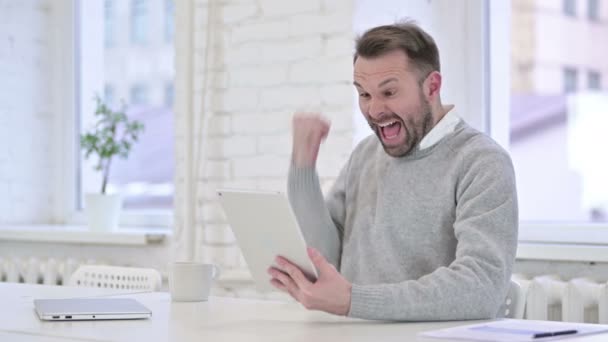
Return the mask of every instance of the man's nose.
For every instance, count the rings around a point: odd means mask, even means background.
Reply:
[[[368,112],[371,118],[376,119],[380,118],[386,114],[386,110],[384,102],[380,100],[372,100],[374,99],[370,100],[368,108]]]

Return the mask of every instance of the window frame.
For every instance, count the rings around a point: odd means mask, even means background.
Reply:
[[[57,118],[54,123],[54,140],[57,144],[53,151],[57,165],[53,174],[54,188],[53,223],[71,225],[85,225],[87,220],[83,210],[78,209],[81,197],[80,192],[80,183],[81,151],[79,145],[80,125],[79,106],[79,98],[80,76],[78,72],[80,61],[78,57],[81,48],[79,44],[80,24],[79,16],[83,0],[68,0],[57,2],[57,10],[54,15],[54,39],[55,43],[53,76],[64,83],[66,87],[55,87],[53,91],[53,106]],[[123,209],[119,221],[120,228],[127,227],[154,229],[161,231],[168,231],[173,221],[173,209],[163,210],[154,209],[146,210],[131,210]],[[86,0],[88,4],[93,0]]]

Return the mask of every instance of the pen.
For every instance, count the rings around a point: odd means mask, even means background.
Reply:
[[[556,336],[572,334],[575,334],[579,331],[575,330],[562,330],[564,331],[547,332],[541,333],[537,333],[533,335],[533,338],[540,338]]]

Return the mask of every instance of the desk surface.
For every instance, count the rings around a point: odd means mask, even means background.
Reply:
[[[450,327],[474,322],[452,322],[396,323],[367,321],[334,316],[320,312],[308,311],[293,303],[213,297],[207,302],[187,303],[172,303],[168,293],[160,292],[121,294],[111,290],[22,284],[0,283],[0,340],[21,341],[226,341],[318,341],[447,341],[416,337],[418,332]],[[153,311],[153,317],[146,320],[108,321],[43,322],[39,320],[34,312],[33,299],[37,298],[100,297],[98,296],[128,297],[136,299]],[[605,341],[606,335],[577,338],[576,341]]]

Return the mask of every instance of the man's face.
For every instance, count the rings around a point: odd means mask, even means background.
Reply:
[[[422,87],[420,77],[408,63],[408,59],[405,53],[401,51],[394,51],[376,58],[369,59],[358,57],[354,65],[354,83],[359,95],[359,106],[370,126],[380,140],[387,154],[394,157],[400,157],[406,155],[417,145],[433,126],[433,119],[430,105],[425,96]]]

